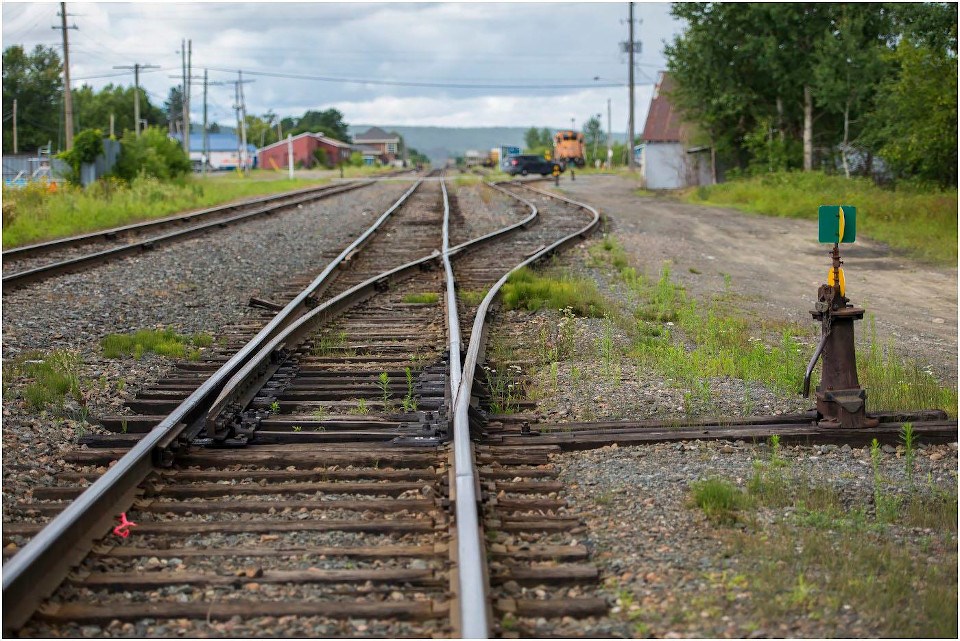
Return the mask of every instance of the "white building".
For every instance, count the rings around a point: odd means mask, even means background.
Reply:
[[[673,87],[672,78],[666,73],[661,71],[653,96],[641,138],[642,143],[635,148],[635,155],[639,164],[642,184],[647,189],[677,189],[695,185],[712,185],[711,157],[710,149],[706,147],[691,147],[686,144],[687,127],[678,111],[669,99],[669,93]]]

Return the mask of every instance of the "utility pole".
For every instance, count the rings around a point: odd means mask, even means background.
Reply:
[[[69,150],[73,147],[73,112],[72,97],[70,81],[70,67],[69,58],[68,29],[79,30],[75,23],[72,27],[67,27],[67,13],[64,1],[60,3],[61,9],[59,13],[61,20],[61,25],[50,27],[53,29],[60,29],[62,32],[62,36],[64,59],[63,64],[64,86],[65,135],[66,149]]]
[[[235,109],[237,110],[239,141],[240,147],[238,151],[238,159],[240,163],[242,172],[246,172],[246,165],[245,161],[247,149],[245,100],[243,90],[243,84],[253,82],[249,80],[243,80],[242,75],[242,71],[238,69],[238,79],[235,83],[235,94],[236,100]]]
[[[13,153],[16,154],[18,153],[18,144],[17,121],[17,99],[13,99]]]
[[[203,91],[203,147],[201,161],[201,171],[202,175],[206,175],[209,153],[208,128],[208,106],[207,102],[208,90],[208,70],[204,68]]]
[[[627,144],[628,158],[628,170],[632,173],[635,169],[634,147],[635,125],[634,80],[634,3],[629,1],[629,31],[628,54],[629,60],[628,64],[629,106],[628,145]]]
[[[136,63],[132,65],[120,66],[114,66],[113,69],[130,69],[134,70],[135,86],[134,104],[135,130],[136,137],[140,137],[140,95],[139,76],[141,69],[160,68],[156,65]]]
[[[110,114],[109,125],[110,137],[112,140],[115,136],[115,115],[112,111]]]
[[[294,177],[294,165],[293,160],[294,156],[293,154],[292,135],[288,132],[287,141],[288,163],[288,176],[291,181]]]
[[[189,159],[190,149],[190,102],[191,88],[192,40],[182,40],[181,48],[182,68],[182,97],[181,95],[183,127],[182,125],[183,138],[183,148]]]
[[[608,97],[607,104],[608,136],[607,137],[607,167],[612,168],[613,149],[612,151],[612,129],[611,106],[611,99]]]
[[[203,84],[203,133],[202,152],[203,156],[201,169],[204,175],[206,172],[206,166],[209,161],[208,117],[208,87],[214,85],[223,85],[228,83],[220,82],[212,82],[208,80],[208,70],[205,68],[203,76],[187,76],[184,80],[186,84],[191,85],[193,80],[202,80]],[[185,126],[184,129],[187,133],[189,128]],[[168,76],[171,78],[177,78],[177,76]],[[187,108],[187,115],[189,115],[189,108]],[[186,152],[189,153],[189,147]]]

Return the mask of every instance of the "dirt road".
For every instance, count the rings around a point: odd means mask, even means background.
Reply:
[[[817,243],[817,222],[745,214],[734,210],[681,203],[668,198],[635,195],[636,182],[616,176],[578,176],[574,182],[562,179],[560,190],[598,207],[608,218],[610,231],[622,241],[635,263],[654,278],[666,261],[672,262],[672,276],[698,298],[708,298],[729,286],[750,310],[767,318],[812,323],[810,315],[818,285],[825,281],[829,267],[828,246]],[[848,294],[854,304],[865,308],[876,320],[876,330],[881,342],[891,341],[896,349],[928,367],[945,382],[957,385],[958,268],[926,267],[892,252],[884,245],[862,237],[870,230],[860,228],[857,243],[842,248]],[[858,326],[858,340],[866,335],[865,323]]]

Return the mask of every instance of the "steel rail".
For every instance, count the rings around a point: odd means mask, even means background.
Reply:
[[[46,596],[59,585],[69,568],[82,560],[94,539],[107,530],[112,521],[115,507],[131,500],[138,486],[154,468],[155,463],[186,432],[197,433],[202,427],[211,399],[216,398],[225,383],[265,344],[290,324],[292,318],[313,306],[308,301],[351,252],[362,246],[422,183],[419,179],[409,190],[359,237],[338,255],[308,287],[292,300],[253,338],[107,471],[49,523],[3,566],[2,578],[3,600],[3,629],[11,632],[24,624]]]
[[[112,240],[123,234],[140,232],[171,224],[189,222],[236,209],[268,203],[309,193],[323,193],[344,185],[342,184],[326,184],[273,194],[221,205],[200,210],[122,226],[9,249],[2,252],[3,263],[46,253],[53,250],[82,245],[100,241]],[[372,184],[368,181],[363,181],[363,185]]]
[[[138,253],[151,249],[157,245],[184,239],[216,227],[222,227],[244,221],[250,218],[274,213],[278,210],[322,197],[330,196],[356,189],[365,185],[354,183],[347,186],[304,195],[275,204],[266,206],[250,211],[155,236],[121,246],[65,260],[22,271],[2,277],[3,287],[18,287],[60,274],[73,272],[127,255]]]
[[[388,287],[398,270],[411,268],[415,266],[427,268],[428,262],[437,261],[443,252],[436,252],[395,269],[376,275],[316,307],[274,336],[274,340],[264,345],[254,357],[224,385],[222,392],[210,407],[206,423],[211,425],[227,407],[233,405],[245,406],[251,390],[256,388],[260,382],[265,380],[282,365],[285,357],[284,350],[288,353],[296,348],[297,344],[334,314],[316,318],[327,309],[327,305],[336,305],[339,311],[365,299],[371,293],[370,287]],[[446,252],[449,257],[455,257],[469,250],[530,225],[538,219],[538,211],[533,204],[505,190],[500,190],[531,208],[530,215],[518,222],[451,248]],[[309,322],[309,327],[302,325]]]
[[[479,537],[477,480],[474,475],[475,461],[470,435],[469,414],[475,372],[481,347],[484,341],[486,321],[490,306],[511,274],[523,267],[539,261],[561,248],[590,233],[599,223],[599,212],[590,206],[553,194],[525,186],[544,195],[555,197],[588,210],[593,214],[591,221],[578,231],[557,241],[526,259],[503,276],[492,286],[477,309],[460,383],[454,401],[454,437],[456,484],[456,508],[460,578],[460,610],[462,622],[461,635],[465,638],[490,638],[487,619],[486,581],[482,573],[484,566],[483,542]],[[476,536],[464,537],[467,530]],[[483,601],[478,603],[481,594]]]

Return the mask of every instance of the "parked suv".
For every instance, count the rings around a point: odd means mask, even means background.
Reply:
[[[537,155],[512,155],[507,157],[504,163],[504,171],[511,175],[521,175],[525,176],[531,173],[537,173],[543,176],[551,174],[555,169],[562,172],[563,168],[560,164],[546,160],[542,157]]]

